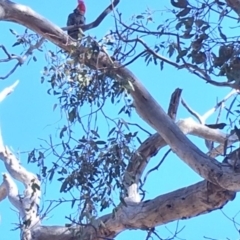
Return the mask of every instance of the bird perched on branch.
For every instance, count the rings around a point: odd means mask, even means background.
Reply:
[[[67,22],[67,26],[78,25],[85,24],[85,17],[86,7],[84,1],[85,0],[78,0],[78,6],[74,9],[73,13],[69,14]],[[75,39],[78,39],[79,31],[79,29],[70,29],[67,31],[70,36]]]

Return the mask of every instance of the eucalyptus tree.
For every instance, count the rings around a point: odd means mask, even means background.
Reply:
[[[238,115],[233,113],[239,90],[239,38],[234,31],[230,37],[225,34],[225,22],[231,21],[232,25],[237,25],[240,13],[237,0],[225,1],[203,1],[171,0],[171,9],[168,13],[170,17],[157,26],[148,24],[158,17],[159,12],[145,12],[134,16],[129,24],[122,20],[122,14],[116,9],[121,0],[115,0],[98,16],[94,22],[78,26],[59,27],[29,7],[6,0],[0,0],[0,20],[21,24],[26,30],[22,35],[10,30],[17,37],[13,46],[22,45],[26,51],[21,55],[13,54],[2,44],[1,49],[6,56],[1,62],[16,61],[11,71],[0,77],[6,79],[30,58],[36,60],[34,54],[36,50],[44,51],[42,47],[50,41],[60,49],[57,53],[49,50],[49,61],[43,72],[42,81],[49,81],[49,93],[57,96],[61,110],[66,112],[68,124],[63,126],[59,135],[59,142],[50,146],[51,155],[57,159],[52,166],[46,165],[47,153],[48,149],[35,149],[29,153],[28,161],[39,164],[42,174],[40,178],[21,166],[17,158],[1,139],[0,146],[0,157],[5,165],[7,173],[3,174],[3,181],[0,187],[0,200],[8,198],[19,212],[21,219],[21,238],[41,240],[50,239],[113,239],[120,233],[128,229],[139,229],[154,233],[154,228],[172,221],[195,217],[223,207],[234,198],[240,186],[238,149],[229,154],[228,147],[239,141],[239,131],[237,127]],[[131,71],[131,63],[145,58],[146,66],[153,63],[163,70],[166,65],[189,71],[189,76],[195,75],[201,80],[217,88],[227,87],[233,90],[205,114],[201,115],[190,108],[189,104],[181,99],[181,89],[177,89],[173,92],[168,111],[164,111],[160,104],[144,86],[140,79]],[[144,199],[143,174],[151,159],[168,145],[178,158],[205,180],[149,200]],[[38,210],[41,203],[41,180],[45,179],[56,180],[56,175],[62,184],[59,192],[70,192],[74,189],[78,189],[81,197],[70,200],[73,207],[76,203],[81,207],[77,218],[69,218],[71,224],[63,226],[46,226],[41,223],[43,217]],[[227,112],[228,117],[231,113],[235,118],[229,125],[231,130],[223,131],[227,123],[206,124],[206,121],[211,114],[221,110],[224,104],[234,95],[234,100]],[[87,31],[100,25],[109,12],[113,12],[114,28],[100,40],[87,35]],[[156,133],[150,134],[138,123],[129,123],[127,119],[135,111]],[[204,139],[208,150],[206,154],[185,135],[193,135]],[[192,118],[177,120],[177,112],[180,102],[197,121]],[[120,117],[105,113],[105,108],[115,103],[122,104],[119,111]],[[72,39],[64,30],[79,29],[79,40]],[[19,198],[17,185],[12,178],[23,183],[25,188],[23,195]],[[0,99],[2,100],[16,87],[17,83],[3,90]],[[104,117],[108,127],[107,135],[101,128],[99,113]],[[117,189],[120,203],[116,206],[110,194]],[[145,140],[137,137],[141,130],[148,135]],[[102,209],[111,209],[111,213],[101,216]],[[77,125],[81,131],[81,135],[75,131]],[[161,165],[167,153],[156,168]],[[215,21],[209,22],[210,17]]]

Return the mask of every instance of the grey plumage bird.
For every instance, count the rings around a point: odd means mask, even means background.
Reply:
[[[67,26],[78,25],[85,24],[86,18],[85,20],[85,15],[86,7],[83,0],[78,0],[78,5],[71,14],[69,14],[67,21]],[[71,29],[67,31],[69,36],[73,37],[72,38],[77,40],[78,38],[79,33],[79,29]]]

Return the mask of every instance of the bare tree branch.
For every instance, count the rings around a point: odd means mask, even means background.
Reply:
[[[224,188],[235,191],[240,191],[240,176],[232,171],[223,169],[221,165],[214,159],[212,159],[203,153],[184,135],[153,98],[150,94],[143,86],[133,73],[116,62],[112,63],[106,55],[107,54],[99,52],[98,56],[92,55],[92,58],[85,58],[85,65],[93,69],[98,69],[106,72],[109,77],[113,77],[127,85],[130,81],[134,88],[130,92],[133,98],[136,109],[140,116],[149,124],[158,131],[176,154],[187,164],[202,177],[215,184],[218,184]],[[22,14],[22,9],[19,4],[17,5],[7,1],[0,1],[0,10],[5,14],[1,14],[4,20],[17,22],[35,31],[61,48],[67,51],[71,51],[72,47],[68,37],[61,29],[33,11],[26,9],[26,13]],[[84,54],[87,50],[87,48],[80,46],[78,50],[80,54]]]
[[[228,99],[235,95],[239,93],[239,90],[235,89],[233,89],[230,93],[225,96],[221,101],[216,104],[216,106],[215,106],[204,114],[202,117],[202,118],[204,121],[204,123],[207,119],[208,118],[214,113],[215,113],[217,109],[223,105]]]
[[[0,78],[1,79],[3,80],[8,78],[10,75],[14,73],[17,68],[23,64],[32,53],[35,49],[39,49],[39,47],[43,44],[44,40],[44,38],[42,38],[36,42],[36,44],[30,46],[26,52],[21,56],[16,55],[14,54],[10,54],[5,47],[6,46],[1,45],[0,48],[2,48],[4,52],[7,56],[9,58],[4,59],[0,59],[0,62],[8,62],[12,60],[16,60],[18,61],[16,65],[10,70],[11,71],[4,76]]]
[[[103,72],[124,84],[129,84],[130,88],[130,93],[134,100],[134,104],[139,115],[151,126],[159,132],[154,137],[158,138],[159,143],[168,144],[175,153],[188,165],[197,173],[206,180],[188,187],[160,196],[152,200],[138,203],[129,200],[127,207],[121,204],[114,215],[110,214],[99,218],[98,232],[90,226],[83,229],[89,233],[84,239],[102,239],[102,237],[113,237],[127,228],[140,229],[144,229],[149,228],[179,219],[183,219],[196,216],[224,206],[228,201],[233,199],[236,191],[240,191],[240,176],[231,168],[222,164],[211,158],[199,150],[184,134],[188,133],[192,130],[197,135],[201,134],[206,138],[210,138],[215,141],[225,141],[227,136],[216,130],[192,122],[184,127],[183,122],[179,122],[180,129],[155,100],[132,72],[117,62],[113,62],[105,52],[101,52],[97,55],[92,55],[91,58],[84,58],[84,64],[92,69],[96,69]],[[53,24],[29,8],[6,0],[0,0],[0,19],[19,23],[33,30],[66,51],[70,52],[77,44],[70,39],[59,27]],[[39,183],[35,175],[28,172],[16,161],[16,159],[6,146],[5,148],[1,140],[0,149],[0,157],[11,176],[20,181],[23,181],[27,190],[25,196],[34,206],[35,211],[38,201],[39,193],[37,190],[34,199],[28,197],[33,190],[32,181],[38,186]],[[39,222],[36,226],[32,226],[31,230],[32,240],[44,240],[48,239],[55,240],[72,240],[79,239],[79,236],[74,235],[73,229],[58,227],[49,227],[41,226]],[[76,53],[84,55],[89,49],[79,45]],[[148,152],[148,157],[158,151],[160,145],[151,148]],[[144,165],[134,167],[134,171],[139,173],[140,177]],[[74,228],[77,230],[83,230],[82,226]],[[150,143],[145,142],[142,148],[147,146]],[[32,211],[28,216],[29,217],[35,216]],[[28,237],[28,232],[22,232]],[[180,131],[183,127],[184,132]],[[137,190],[137,186],[133,184]]]
[[[5,182],[1,182],[3,183],[0,185],[0,201],[4,200],[7,196],[7,187]]]
[[[204,124],[204,121],[203,121],[201,116],[189,106],[188,105],[184,100],[185,99],[181,99],[181,101],[182,105],[186,108],[188,112],[192,115],[202,124]]]
[[[225,1],[229,7],[233,9],[233,11],[235,11],[236,12],[239,17],[240,15],[240,6],[239,8],[240,4],[240,1],[238,0],[225,0]]]
[[[22,166],[20,164],[17,158],[13,155],[9,149],[3,145],[3,141],[0,135],[0,159],[4,162],[5,166],[9,173],[3,175],[4,180],[3,182],[7,190],[7,194],[10,201],[14,207],[16,207],[19,212],[23,222],[22,235],[22,239],[31,240],[31,228],[37,225],[39,225],[40,221],[38,210],[40,202],[41,191],[40,190],[40,183],[37,177],[33,173],[29,172]],[[20,198],[18,191],[17,185],[16,185],[11,177],[12,177],[19,181],[23,183],[25,187],[25,191],[24,192],[23,197]]]
[[[171,98],[168,110],[168,114],[175,122],[176,118],[177,112],[179,105],[180,100],[182,91],[182,89],[179,89],[179,88],[175,90],[171,97]]]
[[[100,233],[97,238],[96,233],[90,226],[86,227],[85,231],[92,236],[93,239],[99,240],[105,238],[112,238],[121,232],[127,229],[140,229],[145,230],[157,225],[161,225],[179,219],[185,219],[209,212],[209,211],[220,208],[225,205],[228,201],[233,200],[235,196],[234,192],[227,191],[205,181],[203,181],[191,186],[177,190],[173,192],[162,195],[152,200],[148,200],[137,204],[130,204],[126,207],[122,205],[118,209],[113,218],[112,213],[97,219],[104,224],[105,228],[101,227],[99,231]],[[79,235],[74,237],[73,231],[77,232],[80,228],[78,227],[69,228],[57,226],[40,226],[37,228],[33,229],[33,236],[37,236],[32,240],[44,240],[48,239],[55,240],[75,240],[79,239]],[[83,240],[90,239],[82,237]]]

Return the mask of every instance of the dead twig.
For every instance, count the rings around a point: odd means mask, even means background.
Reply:
[[[170,102],[168,110],[168,114],[175,122],[176,118],[177,112],[179,105],[180,100],[182,91],[182,89],[177,88],[173,93],[171,96]]]
[[[17,60],[18,61],[12,69],[4,76],[0,76],[1,81],[2,80],[6,79],[15,72],[16,69],[23,64],[32,53],[35,49],[37,49],[42,45],[45,40],[43,37],[34,44],[35,45],[30,45],[30,46],[26,52],[21,56],[16,55],[14,54],[10,54],[5,47],[6,46],[0,45],[0,47],[6,55],[8,57],[4,59],[0,59],[0,62],[8,62],[13,60]]]

